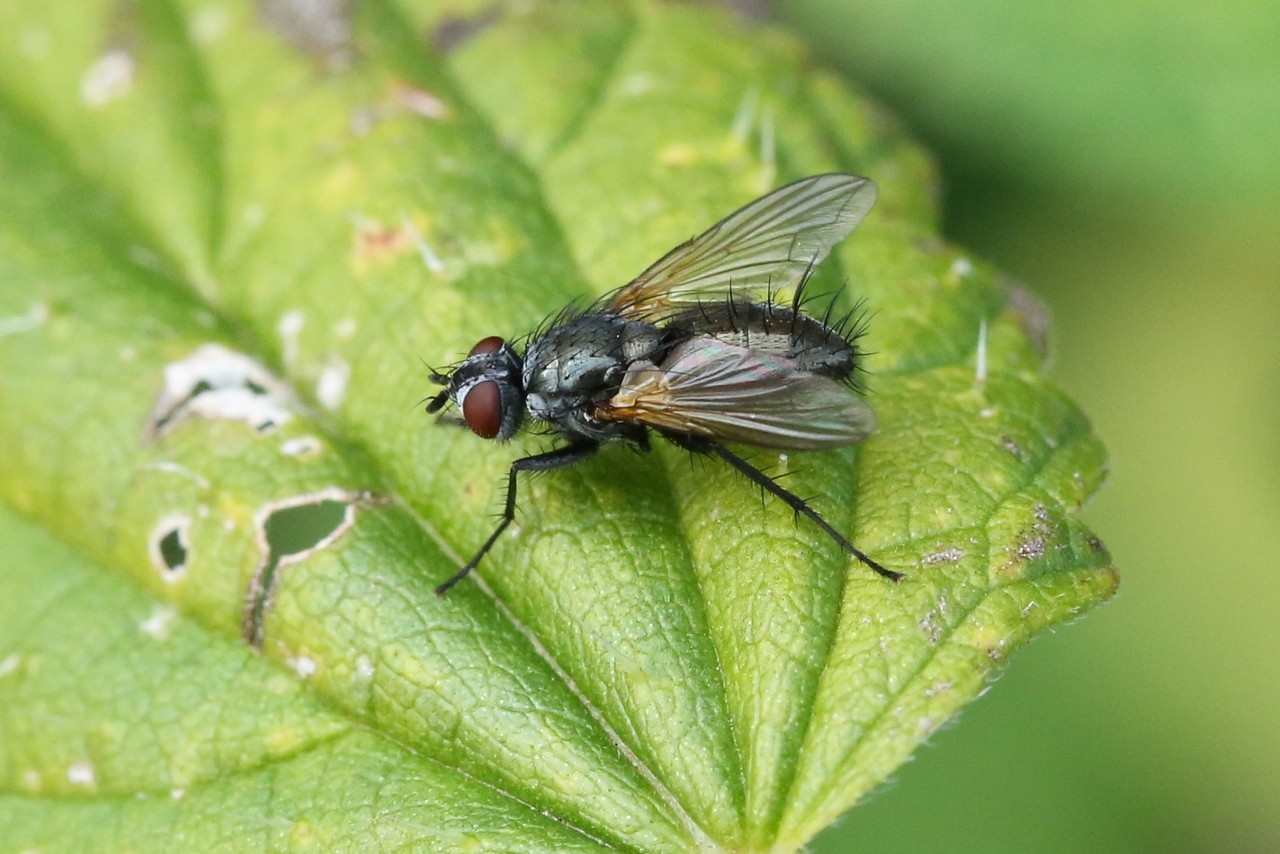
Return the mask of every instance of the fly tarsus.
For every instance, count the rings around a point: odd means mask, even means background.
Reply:
[[[599,447],[598,443],[583,442],[569,445],[543,453],[518,459],[513,462],[509,470],[505,505],[498,525],[485,542],[470,560],[452,576],[435,588],[436,595],[442,597],[454,586],[468,575],[480,562],[514,518],[516,509],[517,483],[518,474],[522,471],[547,471],[570,466],[591,456]]]

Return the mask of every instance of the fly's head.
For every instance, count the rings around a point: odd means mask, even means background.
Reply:
[[[503,338],[492,336],[479,341],[471,350],[466,359],[448,373],[433,372],[430,379],[446,388],[429,400],[426,408],[429,413],[438,412],[451,401],[456,405],[466,425],[476,434],[484,438],[506,440],[515,434],[523,419],[525,404],[522,382],[522,359]]]

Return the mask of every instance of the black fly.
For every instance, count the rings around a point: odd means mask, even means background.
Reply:
[[[861,442],[876,429],[874,413],[852,388],[857,333],[802,313],[799,295],[810,272],[864,218],[876,199],[874,183],[855,175],[829,174],[802,179],[751,202],[704,233],[670,251],[630,283],[581,310],[562,312],[530,339],[523,355],[501,337],[484,338],[448,374],[433,372],[431,380],[445,386],[426,406],[433,413],[454,402],[470,430],[483,438],[505,440],[517,433],[527,416],[545,423],[567,443],[550,451],[516,460],[510,468],[502,520],[469,562],[435,590],[441,596],[479,563],[515,516],[518,473],[562,468],[588,458],[606,441],[621,440],[647,452],[650,429],[689,451],[717,456],[819,526],[846,551],[880,575],[896,581],[903,577],[862,553],[800,498],[723,445],[724,440],[777,449],[820,450]],[[789,306],[773,301],[778,289],[796,285],[796,297]]]

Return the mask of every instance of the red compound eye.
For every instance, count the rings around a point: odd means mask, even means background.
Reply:
[[[473,356],[480,354],[494,352],[500,349],[505,343],[503,338],[496,336],[491,336],[483,339],[474,345],[471,349],[468,355]]]
[[[463,400],[462,413],[467,426],[480,437],[493,438],[498,434],[501,424],[502,409],[500,391],[496,382],[486,380],[476,384],[467,391]],[[502,340],[494,338],[485,340]]]

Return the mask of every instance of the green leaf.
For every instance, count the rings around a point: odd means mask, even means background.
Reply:
[[[71,11],[22,1],[0,15],[0,309],[0,447],[4,447],[0,649],[0,839],[19,848],[129,850],[414,847],[442,850],[794,850],[880,782],[928,735],[983,690],[1016,645],[1108,597],[1117,583],[1104,548],[1073,516],[1103,478],[1104,456],[1083,415],[1041,375],[1043,315],[1026,294],[937,237],[930,161],[881,113],[809,63],[792,40],[693,5],[565,3],[504,8],[367,1],[352,20],[268,4],[91,0]],[[615,446],[573,469],[522,482],[518,530],[501,540],[474,579],[441,600],[431,592],[489,533],[497,480],[539,437],[497,447],[424,418],[413,402],[431,391],[419,359],[445,365],[490,333],[516,338],[570,300],[621,284],[674,244],[786,179],[834,169],[869,175],[881,185],[880,206],[816,277],[830,291],[844,284],[870,311],[868,381],[882,429],[859,448],[824,454],[752,454],[880,561],[909,575],[896,587],[849,560],[822,534],[727,471],[665,446],[646,458]]]

